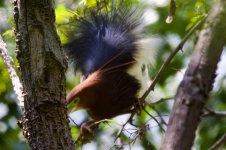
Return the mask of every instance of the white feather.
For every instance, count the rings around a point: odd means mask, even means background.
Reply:
[[[155,61],[155,57],[157,53],[157,50],[159,46],[159,39],[153,38],[143,38],[145,39],[141,39],[135,44],[137,44],[138,50],[134,57],[134,58],[137,62],[131,67],[127,70],[127,73],[132,76],[136,78],[140,83],[141,84],[141,88],[139,92],[138,93],[138,97],[141,97],[148,88],[151,82],[148,72],[147,65],[154,65]]]

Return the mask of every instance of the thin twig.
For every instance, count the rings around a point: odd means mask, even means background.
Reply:
[[[205,17],[202,19],[193,26],[192,28],[185,36],[175,49],[168,57],[162,65],[157,74],[152,82],[152,83],[148,89],[143,95],[140,99],[141,101],[141,102],[145,100],[149,93],[153,90],[154,90],[154,88],[156,84],[160,78],[160,77],[162,73],[170,63],[174,57],[183,47],[183,46],[185,43],[198,27],[202,26],[201,25],[204,21],[206,17]]]
[[[132,120],[135,114],[135,111],[133,111],[130,116],[128,120],[127,119],[126,123],[123,124],[121,129],[119,133],[116,137],[114,141],[114,144],[117,140],[121,135],[124,130],[125,126],[130,122],[132,122]]]
[[[226,143],[226,133],[224,133],[222,137],[221,135],[221,138],[214,143],[209,150],[217,150],[221,145],[222,147],[222,144]]]
[[[162,98],[150,104],[155,105],[168,101],[169,100],[175,99],[174,98],[174,97],[171,97],[167,98]]]
[[[75,127],[79,127],[79,126],[69,115],[69,119],[77,126]]]
[[[0,37],[0,54],[3,59],[3,60],[5,64],[8,69],[9,74],[13,85],[13,88],[17,97],[18,101],[17,100],[18,106],[20,107],[22,114],[24,110],[24,101],[23,90],[22,85],[18,76],[15,70],[14,65],[13,59],[10,57],[7,51],[6,45],[2,39],[1,34]]]
[[[161,121],[164,125],[168,125],[167,124],[160,113],[154,106],[153,104],[145,102],[146,106],[147,105],[155,111],[159,117]]]
[[[143,109],[143,111],[147,113],[158,125],[162,130],[164,133],[165,131],[165,130],[156,118],[149,113],[146,109]]]
[[[134,132],[130,134],[129,139],[129,145],[131,145],[132,146],[136,141],[138,137],[140,137],[144,136],[144,132],[145,133],[148,128],[149,130],[149,125],[145,125],[147,124],[144,125],[140,127]]]

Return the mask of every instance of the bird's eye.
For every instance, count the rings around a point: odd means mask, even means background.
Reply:
[[[81,98],[77,97],[73,100],[73,103],[78,103],[76,102],[80,101],[80,99]]]

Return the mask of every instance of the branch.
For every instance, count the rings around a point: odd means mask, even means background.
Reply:
[[[146,102],[146,106],[147,105],[157,113],[157,114],[160,118],[161,122],[165,125],[167,125],[167,124],[160,113],[154,106],[152,103],[150,103]]]
[[[2,39],[1,34],[0,37],[0,54],[5,64],[8,69],[9,74],[13,85],[13,88],[18,100],[18,102],[17,102],[19,107],[20,107],[22,113],[24,110],[24,101],[23,90],[22,85],[18,76],[15,70],[14,65],[13,59],[11,58],[7,52],[6,45]]]
[[[174,98],[175,97],[171,97],[167,98],[162,98],[150,104],[154,105],[159,104],[163,102],[165,102],[169,100],[173,100]]]
[[[116,138],[115,137],[114,144],[121,135],[125,127],[129,122],[132,122],[132,120],[135,114],[136,111],[135,110],[134,111],[133,110],[128,120],[126,121],[127,122],[122,125],[122,127],[118,135],[116,136]],[[132,123],[131,124],[132,124]]]
[[[160,78],[160,77],[162,73],[170,63],[174,57],[183,47],[183,46],[185,43],[198,27],[202,26],[201,25],[204,21],[206,17],[203,18],[195,24],[192,28],[185,36],[175,49],[168,57],[162,65],[157,74],[154,78],[152,82],[152,83],[148,89],[143,95],[140,99],[142,101],[144,101],[148,95],[153,89],[154,91],[154,88],[156,84]]]
[[[156,122],[163,132],[165,132],[165,130],[156,118],[149,113],[146,109],[144,109],[142,110],[146,113]],[[159,115],[160,119],[161,117],[160,116],[162,115]]]
[[[127,122],[123,124],[121,129],[115,139],[114,142],[115,143],[119,137],[120,137],[122,133],[125,129],[125,126],[129,123],[132,125],[138,127],[132,123],[132,120],[134,116],[135,115],[137,110],[135,109],[134,109],[131,114],[127,121],[125,121]],[[158,125],[162,130],[164,132],[165,132],[164,128],[163,128],[157,119],[153,116],[144,108],[141,109],[150,116]],[[155,111],[159,114],[158,115],[163,123],[165,124],[165,122],[162,117],[161,114],[158,113],[157,110]],[[139,128],[140,130],[142,129],[140,128]]]
[[[222,117],[226,117],[226,112],[215,111],[210,109],[206,107],[205,110],[206,110],[202,116],[205,117],[213,116]]]
[[[220,146],[226,142],[226,133],[224,133],[222,137],[213,144],[209,150],[217,150]]]

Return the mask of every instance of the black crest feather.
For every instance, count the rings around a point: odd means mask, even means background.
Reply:
[[[136,42],[139,37],[134,32],[140,23],[141,13],[131,6],[122,4],[117,5],[112,3],[110,8],[104,5],[100,7],[97,6],[89,11],[85,12],[84,16],[83,16],[76,20],[76,25],[74,34],[76,35],[75,39],[69,43],[65,45],[65,51],[70,61],[73,62],[76,71],[80,70],[85,77],[99,69],[103,69],[118,66],[124,64],[128,64],[133,61],[134,61],[133,57],[137,50]],[[129,65],[125,65],[124,67],[129,67]]]

